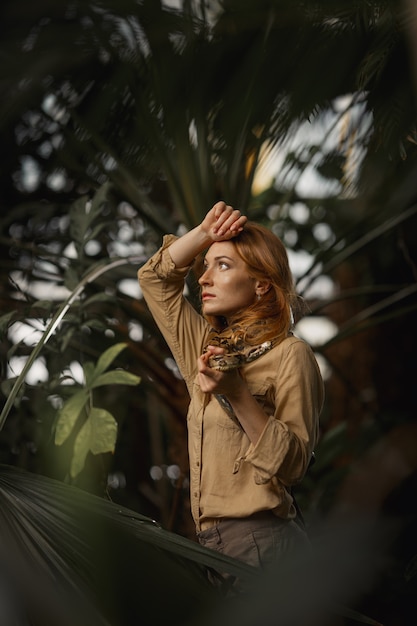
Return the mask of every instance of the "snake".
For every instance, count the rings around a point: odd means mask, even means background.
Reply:
[[[208,363],[211,368],[220,371],[226,372],[240,367],[255,360],[272,348],[273,342],[269,341],[266,341],[261,344],[243,351],[227,353],[219,355],[213,355],[208,359]]]

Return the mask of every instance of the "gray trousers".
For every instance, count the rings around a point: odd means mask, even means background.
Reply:
[[[288,552],[294,550],[300,550],[309,546],[309,541],[305,532],[301,526],[293,520],[282,520],[269,511],[264,511],[245,518],[221,519],[216,525],[197,533],[198,540],[201,545],[242,561],[252,566],[264,569]]]

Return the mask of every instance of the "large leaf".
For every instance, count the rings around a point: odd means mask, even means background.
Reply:
[[[91,388],[95,388],[101,386],[113,384],[117,384],[135,386],[140,382],[140,377],[129,372],[122,370],[114,370],[100,375],[98,378],[94,379],[91,385]]]
[[[117,423],[112,415],[106,410],[97,408],[93,408],[89,416],[89,420],[91,424],[90,447],[92,454],[97,454],[109,452],[114,452],[117,434]]]
[[[366,557],[367,550],[357,540],[368,538],[349,531],[345,536],[329,534],[329,541],[321,542],[321,553],[312,558],[311,553],[293,554],[262,573],[244,564],[163,529],[154,521],[134,511],[62,483],[3,465],[0,469],[0,563],[2,570],[1,584],[6,579],[10,596],[16,602],[10,608],[14,626],[26,626],[27,622],[87,626],[131,626],[135,624],[154,626],[201,624],[208,626],[240,623],[244,625],[275,623],[277,614],[281,625],[329,623],[329,617],[339,615],[363,623],[377,625],[375,621],[357,612],[334,605],[333,598],[350,595],[345,583],[355,574],[351,564]],[[227,583],[219,572],[237,576],[246,585],[247,594],[226,601],[208,581],[207,568],[211,570],[225,591]],[[365,553],[350,548],[352,539]],[[335,563],[338,552],[346,557]]]
[[[86,404],[89,397],[89,393],[87,389],[82,389],[78,391],[68,399],[60,410],[58,414],[55,430],[55,443],[59,445],[63,444],[72,432],[76,422],[80,416]]]
[[[0,542],[1,586],[3,579],[8,582],[10,597],[16,599],[14,620],[7,623],[22,626],[32,622],[83,626],[110,625],[115,626],[185,624],[193,618],[202,618],[218,599],[206,576],[207,567],[221,569],[250,580],[254,576],[251,568],[164,530],[152,520],[123,507],[59,482],[6,466],[0,466]]]
[[[95,368],[94,363],[88,361],[83,364],[83,370],[86,388],[89,389],[94,378],[95,372]]]
[[[88,453],[97,454],[110,452],[114,452],[117,436],[117,422],[107,410],[93,407],[90,411],[88,417],[78,433],[75,440],[73,456],[71,462],[70,474],[73,479],[82,471]]]
[[[95,368],[95,375],[99,375],[103,373],[111,364],[124,349],[126,349],[127,345],[126,343],[119,343],[112,346],[100,355]]]

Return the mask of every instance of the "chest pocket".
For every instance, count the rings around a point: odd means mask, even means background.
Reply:
[[[266,414],[269,416],[274,414],[274,391],[270,381],[266,380],[261,382],[253,382],[253,383],[246,381],[250,392],[253,397]],[[237,429],[242,429],[236,418],[233,416],[232,409],[228,401],[220,396],[216,398],[221,408],[220,412],[217,420],[218,424],[226,428]]]
[[[263,381],[257,381],[251,382],[250,379],[247,383],[250,392],[267,415],[273,415],[275,411],[274,398],[274,389],[271,381],[267,379]]]

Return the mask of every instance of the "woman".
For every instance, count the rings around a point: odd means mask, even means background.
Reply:
[[[191,400],[188,413],[191,509],[200,543],[252,565],[262,567],[288,549],[305,540],[304,533],[296,522],[296,510],[290,488],[302,479],[310,462],[318,434],[318,419],[323,400],[323,384],[318,367],[310,347],[291,333],[292,308],[296,301],[287,255],[282,243],[270,230],[247,221],[247,217],[220,201],[208,213],[200,225],[179,238],[169,235],[164,238],[162,247],[137,273],[148,306],[170,348],[187,385]],[[204,267],[200,279],[202,316],[183,296],[184,280],[195,259],[205,250]]]

